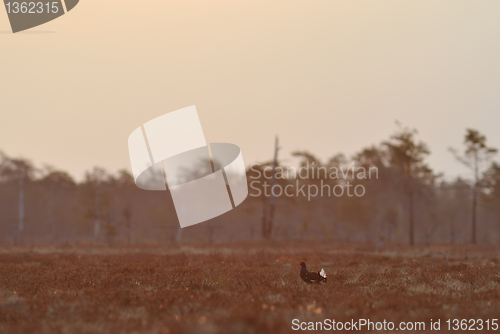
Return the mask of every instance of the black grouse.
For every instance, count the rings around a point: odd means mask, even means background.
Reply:
[[[312,284],[314,283],[319,284],[326,283],[327,279],[327,277],[326,273],[324,269],[320,269],[322,270],[317,272],[309,272],[306,267],[305,261],[301,261],[300,263],[301,267],[300,276],[303,281],[308,284]]]

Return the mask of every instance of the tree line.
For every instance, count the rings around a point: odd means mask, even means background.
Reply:
[[[247,169],[248,182],[259,180],[257,187],[274,186],[335,185],[347,182],[365,187],[366,193],[360,197],[335,197],[315,196],[306,200],[299,196],[292,197],[267,195],[251,196],[237,208],[208,222],[183,229],[179,228],[174,207],[168,191],[159,192],[145,191],[137,188],[130,173],[124,169],[113,175],[98,166],[87,172],[82,182],[76,182],[70,174],[52,167],[37,168],[27,159],[14,158],[0,152],[0,244],[61,243],[105,243],[112,244],[212,242],[226,242],[256,239],[284,239],[313,238],[337,241],[397,242],[410,244],[439,242],[462,243],[498,243],[500,239],[500,165],[494,160],[497,150],[489,145],[485,136],[473,129],[466,129],[462,148],[451,148],[450,153],[462,164],[472,171],[473,179],[458,178],[449,182],[429,166],[426,160],[431,153],[427,144],[419,139],[416,130],[398,124],[397,130],[386,140],[377,145],[364,148],[349,158],[341,153],[334,154],[326,161],[322,161],[309,151],[292,152],[302,168],[334,167],[345,168],[354,165],[361,167],[378,169],[378,179],[345,178],[341,180],[328,178],[321,174],[306,178],[276,177],[277,167],[286,167],[278,155],[279,147],[276,140],[273,159]],[[258,168],[274,171],[271,178],[264,178]]]

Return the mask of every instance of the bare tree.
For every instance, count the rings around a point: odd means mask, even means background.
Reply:
[[[409,236],[409,241],[412,246],[415,244],[415,198],[416,188],[421,181],[433,181],[434,177],[432,171],[424,161],[425,157],[431,153],[426,144],[422,142],[417,142],[415,138],[417,130],[403,127],[398,122],[399,130],[393,135],[389,141],[382,143],[387,147],[389,155],[389,160],[390,164],[404,175],[405,181],[405,191],[408,202]]]
[[[280,148],[279,145],[279,139],[276,135],[272,172],[271,188],[271,193],[269,199],[263,196],[264,204],[263,202],[262,221],[262,236],[267,239],[271,238],[273,229],[275,208],[275,197],[273,191],[274,187],[276,183],[276,171],[278,164],[278,153]]]
[[[473,171],[472,200],[472,221],[471,226],[472,230],[471,237],[471,242],[476,245],[477,241],[477,199],[478,187],[481,180],[480,175],[485,166],[485,164],[490,162],[493,155],[497,153],[497,149],[486,145],[486,137],[478,132],[477,130],[467,129],[465,134],[464,143],[466,147],[465,152],[461,155],[455,148],[450,148],[450,150],[454,155],[456,159],[468,168]]]

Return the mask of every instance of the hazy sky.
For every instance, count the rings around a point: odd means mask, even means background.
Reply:
[[[448,146],[461,147],[465,128],[472,127],[486,134],[491,145],[500,147],[500,0],[415,0],[411,1],[337,0],[234,0],[122,1],[81,0],[79,5],[66,15],[26,33],[11,34],[5,9],[0,10],[0,150],[11,156],[30,158],[38,165],[46,163],[68,171],[80,179],[85,171],[97,164],[111,171],[129,166],[127,137],[136,127],[161,114],[191,105],[197,106],[207,141],[233,143],[240,146],[246,163],[271,159],[274,134],[279,134],[283,148],[281,156],[288,159],[292,150],[307,149],[325,159],[339,152],[350,154],[387,138],[395,129],[395,119],[419,130],[419,137],[430,145],[432,153],[429,159],[431,166],[450,175],[467,175],[448,152]]]

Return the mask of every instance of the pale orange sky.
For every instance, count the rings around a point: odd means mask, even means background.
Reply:
[[[431,146],[430,166],[449,175],[467,175],[448,152],[448,146],[460,147],[466,126],[475,128],[486,134],[491,145],[500,147],[500,39],[499,0],[441,0],[385,1],[363,0],[277,0],[113,1],[81,0],[79,5],[65,16],[24,33],[11,34],[6,11],[0,8],[0,149],[9,155],[30,158],[38,165],[46,163],[68,171],[80,180],[85,171],[97,164],[113,172],[129,165],[127,137],[136,127],[161,114],[191,105],[197,106],[207,141],[233,143],[240,146],[246,163],[271,159],[274,134],[279,134],[283,148],[280,156],[288,160],[292,150],[307,149],[325,159],[339,152],[350,154],[387,138],[394,131],[396,119],[419,130],[420,137]]]

